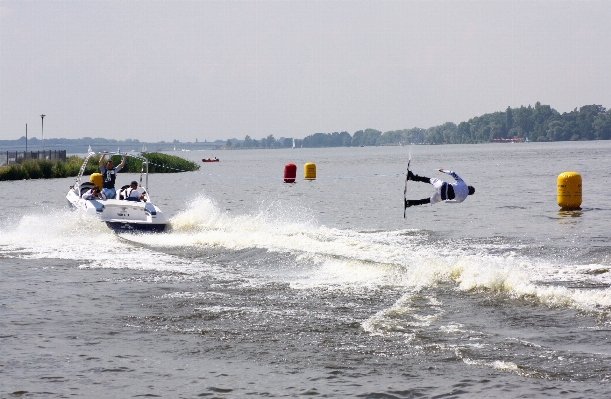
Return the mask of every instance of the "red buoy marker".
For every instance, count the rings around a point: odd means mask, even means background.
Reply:
[[[294,183],[296,178],[296,172],[297,168],[295,164],[291,163],[289,163],[285,165],[284,172],[284,182],[287,183]]]

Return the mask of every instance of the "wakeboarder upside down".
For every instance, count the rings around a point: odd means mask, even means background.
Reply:
[[[474,187],[468,186],[454,171],[447,171],[443,169],[439,169],[440,172],[451,175],[456,181],[456,183],[448,183],[438,179],[415,175],[410,171],[408,171],[407,180],[417,181],[431,184],[435,187],[436,191],[431,197],[418,200],[411,200],[405,199],[405,208],[410,207],[415,205],[432,204],[443,201],[450,203],[459,203],[464,201],[468,195],[473,195],[475,191]]]

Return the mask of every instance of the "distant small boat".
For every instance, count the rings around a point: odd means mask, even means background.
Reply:
[[[218,162],[221,161],[217,158],[212,159],[208,158],[209,159],[202,159],[202,162]]]

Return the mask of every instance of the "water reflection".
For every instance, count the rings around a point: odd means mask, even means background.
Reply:
[[[577,218],[581,217],[583,213],[581,209],[581,208],[577,209],[573,209],[569,210],[565,209],[560,209],[558,212],[558,216],[561,218]]]

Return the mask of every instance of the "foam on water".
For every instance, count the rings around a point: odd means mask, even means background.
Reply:
[[[232,215],[223,211],[209,198],[202,196],[190,203],[186,210],[171,220],[171,228],[163,234],[115,235],[97,220],[77,212],[57,211],[41,215],[29,214],[21,217],[16,228],[0,230],[0,247],[4,256],[82,260],[82,267],[129,268],[186,273],[210,272],[214,267],[202,259],[188,259],[158,251],[162,248],[178,248],[188,252],[192,249],[215,248],[227,252],[255,248],[272,253],[292,254],[296,262],[310,265],[300,273],[274,274],[266,278],[285,279],[294,289],[322,286],[348,287],[361,286],[367,287],[392,286],[405,287],[410,293],[442,283],[452,283],[459,291],[500,293],[514,298],[535,299],[548,306],[569,307],[592,312],[608,312],[611,308],[610,273],[605,265],[575,265],[531,259],[503,248],[504,243],[458,245],[454,242],[430,241],[426,232],[411,230],[381,231],[360,231],[331,228],[319,224],[309,210],[277,202],[262,205],[254,214]],[[409,293],[389,309],[389,315],[403,307],[409,308]],[[572,282],[577,288],[568,287],[566,281]]]
[[[463,358],[463,362],[468,365],[489,367],[490,368],[502,371],[506,371],[515,373],[519,375],[526,375],[526,373],[523,373],[515,363],[511,362],[497,360],[491,362],[487,362],[479,360],[475,360],[467,358]]]
[[[412,291],[404,295],[389,308],[381,310],[364,322],[362,325],[365,331],[377,335],[384,335],[390,333],[403,335],[409,340],[413,339],[414,335],[414,331],[429,326],[444,313],[442,303],[432,296],[427,297],[423,306],[415,306],[416,297]]]
[[[172,220],[172,233],[153,236],[138,236],[136,240],[152,245],[188,247],[207,246],[235,250],[250,248],[261,248],[271,252],[296,253],[297,260],[310,263],[312,267],[306,273],[294,274],[291,283],[294,288],[305,288],[317,286],[392,285],[405,287],[415,291],[444,282],[454,282],[456,289],[467,292],[478,291],[505,294],[515,298],[535,299],[548,306],[570,307],[592,312],[605,312],[611,308],[611,291],[606,288],[569,288],[564,283],[568,281],[581,285],[608,287],[611,280],[607,267],[603,265],[576,265],[532,259],[518,255],[504,243],[471,243],[461,247],[452,242],[431,244],[424,232],[409,230],[366,232],[330,228],[319,225],[305,212],[300,216],[296,210],[278,203],[261,210],[257,214],[232,216],[220,211],[213,202],[204,197],[193,202],[188,209]],[[405,297],[393,306],[401,307]]]
[[[201,267],[176,257],[145,248],[136,247],[127,241],[117,239],[116,235],[97,219],[84,213],[67,210],[55,210],[41,215],[33,214],[24,215],[13,227],[0,231],[0,247],[2,256],[30,259],[64,259],[82,262],[80,268],[128,268],[146,270],[162,270],[185,273],[196,273]]]

